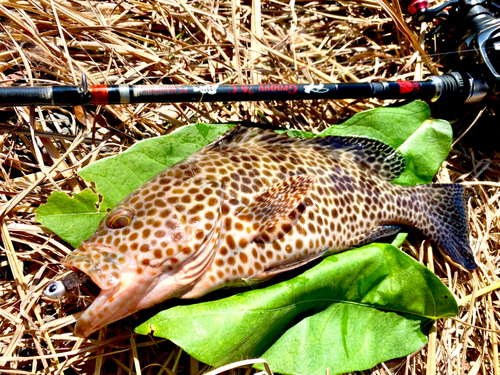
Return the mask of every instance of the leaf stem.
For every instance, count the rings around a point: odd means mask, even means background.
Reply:
[[[487,286],[481,289],[474,294],[476,298],[486,294],[495,290],[500,289],[500,281],[495,283]],[[472,294],[469,295],[457,301],[458,305],[461,306],[471,301],[472,297]]]

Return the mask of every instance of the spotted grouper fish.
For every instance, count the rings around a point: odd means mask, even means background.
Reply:
[[[183,161],[161,172],[122,200],[102,221],[94,234],[62,261],[65,266],[84,272],[101,288],[100,294],[78,320],[75,329],[77,335],[86,336],[112,322],[171,298],[196,298],[223,287],[238,287],[262,281],[282,272],[296,268],[320,257],[358,246],[395,233],[403,226],[415,227],[436,243],[451,260],[467,269],[477,268],[468,240],[467,216],[463,187],[455,184],[434,184],[408,187],[389,183],[404,170],[404,157],[386,144],[371,139],[333,136],[309,139],[292,138],[272,131],[238,126]]]

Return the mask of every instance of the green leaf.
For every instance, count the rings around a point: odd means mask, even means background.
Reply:
[[[428,319],[434,319],[457,315],[458,307],[453,296],[432,272],[390,244],[372,244],[364,247],[328,257],[315,267],[292,279],[263,289],[246,292],[221,300],[187,306],[179,306],[163,311],[137,328],[136,332],[146,334],[153,331],[154,335],[170,339],[200,361],[218,366],[242,359],[261,356],[285,332],[302,318],[316,314],[345,301],[365,308],[356,310],[356,320],[373,319],[374,309],[382,309]],[[403,318],[397,314],[386,314],[383,319],[389,325],[393,323],[395,327],[408,327],[404,332],[399,331],[400,341],[414,340],[410,346],[399,344],[398,356],[404,356],[421,347],[425,342],[422,331],[416,332],[412,322],[402,323],[401,319],[415,320],[415,317]],[[395,350],[388,347],[392,342],[381,342],[374,346],[366,346],[366,363],[378,363],[378,352],[385,351],[391,354]],[[349,331],[349,340],[355,345],[361,345],[369,334],[374,336],[378,326],[373,324],[362,331]],[[264,356],[275,371],[281,372],[273,358]],[[330,362],[323,362],[324,369],[332,366]],[[355,321],[346,321],[350,324],[363,324]],[[330,356],[327,352],[321,354],[326,358]],[[333,351],[331,347],[324,351]]]
[[[266,359],[273,371],[282,374],[295,374],[324,375],[329,367],[331,374],[339,374],[347,372],[365,370],[387,360],[403,357],[423,347],[426,342],[426,337],[422,332],[421,326],[422,320],[416,317],[402,316],[396,314],[362,306],[343,303],[337,303],[331,305],[322,312],[304,319],[284,334],[262,357]],[[264,371],[264,367],[257,364],[256,368]]]
[[[401,232],[399,233],[398,233],[391,244],[395,247],[401,247],[408,235],[408,233]]]
[[[154,138],[139,142],[126,151],[118,155],[100,160],[85,167],[78,174],[86,180],[94,182],[97,190],[103,198],[98,211],[96,205],[99,196],[87,190],[79,194],[75,194],[73,200],[63,193],[54,192],[48,199],[48,203],[39,207],[36,211],[36,220],[44,225],[76,248],[84,240],[91,236],[108,209],[113,207],[127,195],[152,177],[170,166],[182,160],[209,143],[234,126],[234,124],[196,124],[186,126],[166,136]]]
[[[430,112],[428,105],[423,102],[415,101],[404,106],[395,108],[380,108],[356,114],[341,125],[335,125],[322,132],[319,136],[335,135],[344,136],[358,135],[377,139],[396,149],[405,156],[406,168],[402,175],[392,182],[405,185],[412,185],[429,183],[437,172],[448,155],[453,139],[452,129],[448,122],[441,120],[429,120]]]
[[[319,136],[334,135],[345,136],[360,135],[380,140],[388,144],[394,148],[398,148],[409,137],[426,121],[430,118],[430,109],[426,103],[419,101],[415,101],[400,107],[383,107],[366,111],[356,114],[340,125],[334,125],[323,131]]]
[[[56,191],[49,196],[46,204],[39,207],[36,211],[36,220],[51,230],[64,240],[76,247],[84,240],[91,236],[106,213],[98,213],[96,207],[99,197],[89,189],[86,189],[80,193],[76,194],[71,199],[67,194]]]
[[[83,168],[78,174],[87,181],[94,181],[97,191],[104,197],[99,210],[103,211],[113,207],[131,192],[148,180],[168,167],[184,159],[203,147],[234,126],[234,124],[195,124],[183,127],[169,135],[141,141],[135,144],[125,152],[109,158],[102,159]]]
[[[441,120],[430,120],[423,123],[421,127],[406,140],[398,149],[405,157],[406,167],[405,171],[396,179],[391,182],[405,185],[412,185],[429,183],[437,172],[448,155],[452,144],[453,136],[451,127],[448,122]]]

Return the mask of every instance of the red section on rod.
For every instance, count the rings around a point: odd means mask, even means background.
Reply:
[[[89,90],[91,94],[91,103],[95,105],[106,105],[109,103],[108,98],[108,87],[105,85],[92,85],[94,86],[90,86]]]

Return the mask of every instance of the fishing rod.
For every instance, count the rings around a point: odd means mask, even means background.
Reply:
[[[448,18],[448,26],[460,20],[460,32],[467,31],[458,48],[459,64],[449,73],[438,76],[432,76],[423,81],[411,81],[327,84],[323,83],[299,84],[216,85],[87,85],[86,77],[82,76],[82,86],[74,86],[0,87],[0,106],[18,106],[47,105],[51,106],[104,105],[147,103],[230,102],[257,101],[274,101],[332,99],[404,99],[411,100],[420,99],[433,102],[442,101],[455,104],[477,103],[489,95],[498,95],[500,86],[500,21],[489,0],[452,0],[437,8],[427,9],[427,0],[409,0],[404,5],[417,22]]]
[[[247,85],[128,85],[93,85],[87,86],[85,76],[81,86],[0,87],[0,106],[28,106],[35,105],[70,106],[90,104],[97,105],[106,105],[148,103],[222,102],[307,100],[318,99],[346,99],[350,98],[407,99],[438,100],[441,96],[451,97],[464,102],[472,102],[482,99],[486,91],[483,82],[474,77],[456,72],[439,76],[433,76],[424,81],[377,82],[369,83],[311,84],[269,84]]]

